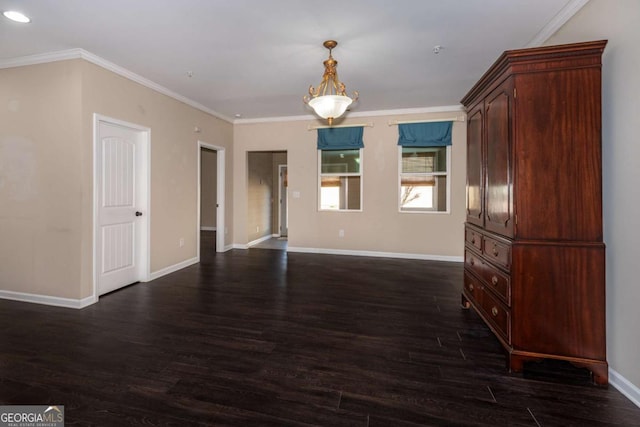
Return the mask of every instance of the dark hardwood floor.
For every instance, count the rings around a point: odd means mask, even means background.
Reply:
[[[67,426],[154,426],[397,426],[640,426],[640,410],[611,386],[607,389],[590,385],[588,372],[559,364],[530,364],[524,376],[507,374],[501,346],[474,312],[459,308],[463,265],[455,263],[306,254],[254,249],[215,253],[213,233],[204,233],[201,263],[149,283],[137,284],[102,297],[99,302],[81,311],[0,300],[0,401],[4,404],[64,404]]]

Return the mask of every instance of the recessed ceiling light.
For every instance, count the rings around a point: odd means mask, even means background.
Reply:
[[[236,113],[235,116],[235,118],[241,118],[242,116],[242,114],[238,113]]]
[[[22,13],[21,12],[13,11],[6,11],[2,13],[5,17],[13,21],[21,23],[27,23],[31,22],[31,19]]]

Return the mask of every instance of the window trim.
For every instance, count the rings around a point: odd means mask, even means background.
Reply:
[[[327,150],[317,149],[317,212],[337,212],[342,213],[363,212],[363,195],[364,191],[363,178],[363,148],[351,148],[353,149],[335,150]],[[322,209],[321,197],[322,187],[322,176],[329,177],[342,177],[355,176],[360,177],[360,209]],[[359,173],[350,172],[338,173],[322,173],[322,151],[336,151],[357,150],[359,151]]]
[[[411,148],[398,145],[398,160],[397,164],[398,168],[397,179],[397,203],[398,213],[405,214],[451,214],[451,155],[451,145],[446,146],[446,172],[416,173],[402,173],[402,158],[403,148]],[[414,176],[446,176],[446,207],[444,211],[439,211],[432,209],[412,208],[414,209],[403,209],[401,204],[402,196],[402,179],[403,175]]]

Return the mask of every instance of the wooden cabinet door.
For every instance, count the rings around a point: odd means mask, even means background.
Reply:
[[[484,194],[483,153],[483,132],[484,128],[483,119],[484,114],[483,112],[484,106],[482,102],[468,112],[467,147],[467,165],[466,198],[467,221],[480,226],[484,226],[484,217],[483,202]]]
[[[514,226],[513,215],[512,126],[513,94],[513,79],[508,79],[488,96],[485,101],[486,151],[485,175],[486,173],[485,191],[485,229],[492,231],[508,237],[513,237]]]

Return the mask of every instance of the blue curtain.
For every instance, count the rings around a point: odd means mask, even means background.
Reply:
[[[399,124],[399,136],[398,145],[406,147],[428,147],[447,146],[452,144],[452,121],[444,121],[442,122],[432,122],[403,124]]]
[[[363,126],[358,126],[360,127],[322,128],[317,130],[318,139],[317,140],[317,148],[321,150],[334,150],[357,149],[364,147],[363,138]]]

